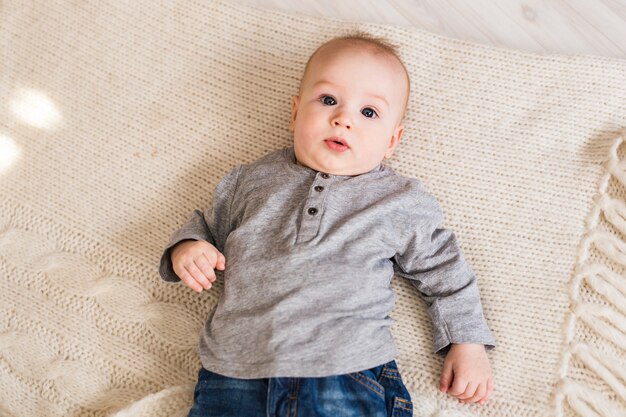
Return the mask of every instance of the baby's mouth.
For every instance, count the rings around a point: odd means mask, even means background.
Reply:
[[[330,149],[340,152],[343,152],[349,149],[349,147],[345,141],[344,141],[340,138],[330,138],[325,140],[325,142]]]
[[[326,140],[326,141],[330,141],[342,146],[349,148],[348,144],[347,143],[343,138],[339,137],[331,137],[327,139]]]

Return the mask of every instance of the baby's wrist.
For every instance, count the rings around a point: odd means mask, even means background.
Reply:
[[[485,351],[486,353],[486,348],[484,344],[476,343],[451,343],[450,350],[454,350],[471,351]]]

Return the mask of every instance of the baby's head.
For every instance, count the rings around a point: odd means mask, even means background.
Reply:
[[[353,35],[334,38],[320,46],[310,57],[300,83],[299,95],[293,97],[290,129],[294,134],[294,150],[298,163],[316,170],[336,175],[357,175],[370,171],[392,155],[403,133],[402,121],[408,100],[410,85],[408,73],[392,46],[386,41],[358,31]]]

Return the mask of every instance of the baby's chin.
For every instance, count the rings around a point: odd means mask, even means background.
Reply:
[[[372,167],[354,166],[350,166],[334,163],[328,163],[326,164],[313,161],[309,163],[302,163],[299,161],[297,161],[299,165],[301,165],[312,169],[316,171],[326,173],[331,175],[344,176],[355,176],[363,174],[368,172],[372,170]]]

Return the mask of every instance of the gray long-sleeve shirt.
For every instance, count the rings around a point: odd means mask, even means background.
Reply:
[[[199,352],[203,367],[217,373],[237,378],[318,377],[362,371],[395,359],[396,351],[390,328],[395,297],[390,282],[394,274],[409,279],[429,306],[428,312],[432,320],[435,352],[444,354],[451,343],[480,343],[490,348],[496,345],[484,318],[475,276],[463,256],[453,232],[442,228],[442,213],[439,205],[417,179],[401,176],[382,163],[371,171],[357,176],[331,175],[297,164],[292,145],[270,153],[252,163],[235,167],[217,184],[212,204],[206,211],[195,210],[185,225],[172,235],[161,258],[160,273],[163,280],[175,282],[180,280],[173,270],[170,255],[172,246],[185,239],[206,240],[223,253],[226,259],[223,294],[210,314],[200,337]]]

